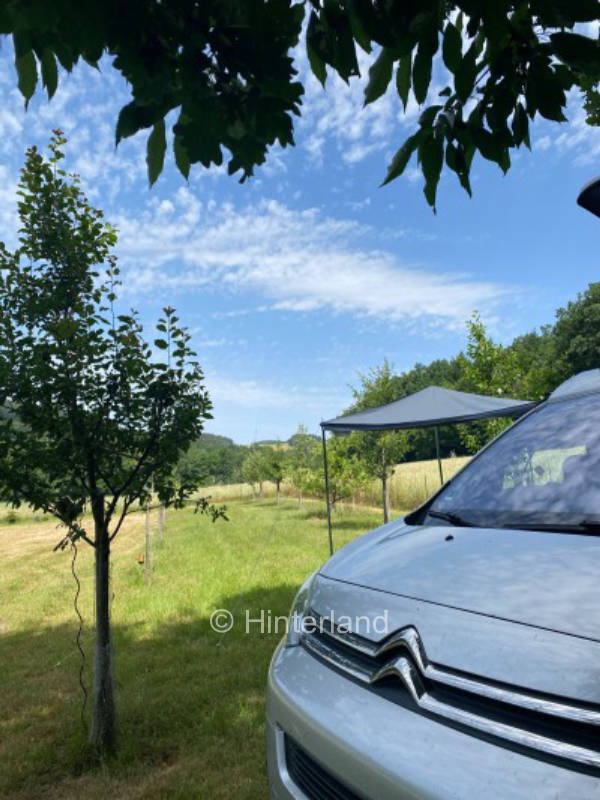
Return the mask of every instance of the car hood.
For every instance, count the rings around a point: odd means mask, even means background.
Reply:
[[[439,526],[409,526],[400,521],[383,527],[353,542],[331,558],[319,572],[325,577],[400,596],[600,641],[600,537],[562,533]]]

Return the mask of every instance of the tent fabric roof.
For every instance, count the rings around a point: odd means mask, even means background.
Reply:
[[[534,407],[537,403],[502,397],[493,397],[463,392],[435,386],[431,386],[389,404],[321,422],[321,427],[325,430],[337,431],[403,429],[425,427],[499,417],[517,417]]]

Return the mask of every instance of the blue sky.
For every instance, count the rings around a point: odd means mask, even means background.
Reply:
[[[393,90],[368,109],[362,109],[362,78],[348,86],[332,78],[324,93],[299,56],[298,67],[307,88],[303,118],[296,126],[296,148],[274,150],[267,165],[243,186],[220,169],[194,168],[187,184],[167,160],[166,170],[151,190],[146,183],[144,132],[114,149],[114,122],[121,106],[129,99],[127,88],[106,61],[100,73],[83,64],[63,79],[51,103],[39,90],[26,113],[17,90],[10,49],[0,53],[0,239],[15,244],[15,187],[26,146],[46,144],[52,128],[61,127],[69,136],[68,166],[80,173],[90,196],[121,233],[117,250],[123,272],[122,305],[137,308],[149,326],[167,303],[175,306],[192,333],[215,408],[208,429],[244,443],[263,438],[288,438],[301,422],[316,432],[320,420],[339,414],[349,403],[358,373],[389,359],[397,370],[457,353],[465,344],[465,321],[477,309],[496,339],[505,342],[554,318],[554,311],[599,277],[600,223],[574,204],[579,188],[600,171],[600,129],[587,129],[577,96],[571,98],[568,124],[536,123],[533,132],[533,153],[522,150],[506,178],[495,165],[476,159],[473,171],[474,198],[470,200],[450,174],[442,178],[435,217],[422,196],[422,181],[412,164],[404,178],[379,189],[389,158],[416,124],[417,108],[411,103],[405,115]]]

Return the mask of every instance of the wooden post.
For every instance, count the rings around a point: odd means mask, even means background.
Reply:
[[[159,545],[162,546],[163,540],[163,536],[165,516],[165,508],[163,504],[161,504],[159,510],[159,524],[158,522]]]
[[[146,504],[145,519],[145,549],[144,572],[145,582],[149,583],[151,579],[151,550],[150,527],[150,519],[149,506]]]
[[[442,486],[444,481],[443,477],[443,473],[441,459],[440,454],[439,437],[438,428],[436,425],[434,428],[435,437],[436,453],[438,464],[440,479],[440,483]]]
[[[331,512],[329,494],[329,489],[328,468],[325,429],[322,427],[322,439],[324,463],[324,477],[327,513],[328,535],[329,539],[330,555],[333,555],[334,551],[331,518]]]

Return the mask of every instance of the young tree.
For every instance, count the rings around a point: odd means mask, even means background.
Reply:
[[[289,474],[291,482],[298,494],[298,504],[302,504],[303,493],[311,491],[315,485],[316,479],[322,481],[322,464],[321,445],[317,438],[309,434],[307,429],[304,425],[300,425],[297,431],[290,439],[291,449],[289,456]]]
[[[390,483],[396,466],[402,459],[408,448],[408,440],[405,432],[398,431],[396,432],[376,432],[354,433],[352,437],[357,451],[367,473],[371,478],[379,480],[381,484],[381,493],[384,524],[390,520]]]
[[[388,168],[385,184],[402,174],[414,154],[424,176],[426,201],[433,207],[442,168],[451,169],[469,194],[471,165],[476,152],[506,171],[511,167],[510,152],[522,146],[530,147],[529,123],[539,117],[558,122],[565,120],[568,90],[575,88],[582,94],[588,125],[600,125],[600,43],[591,26],[586,30],[582,23],[596,22],[600,15],[598,0],[436,0],[372,2],[333,0],[298,3],[282,0],[214,0],[208,3],[174,1],[126,4],[131,13],[123,13],[123,0],[88,0],[83,11],[77,3],[49,3],[45,0],[15,0],[0,7],[0,34],[12,34],[19,88],[27,102],[34,95],[39,71],[50,98],[58,85],[57,60],[69,72],[81,57],[96,67],[104,53],[130,85],[133,99],[121,109],[116,125],[116,142],[143,129],[151,129],[147,144],[147,164],[150,183],[162,172],[166,148],[165,117],[177,112],[173,133],[174,159],[185,178],[192,164],[221,165],[229,153],[228,174],[240,172],[243,180],[265,161],[270,145],[293,145],[293,118],[300,115],[303,91],[292,58],[307,14],[306,50],[313,73],[325,87],[328,67],[347,82],[360,74],[357,47],[371,56],[364,96],[366,106],[386,96],[389,83],[396,83],[398,110],[407,110],[410,94],[422,109],[415,132],[401,145]],[[441,90],[430,92],[435,73],[447,81]],[[435,70],[434,58],[442,62],[444,69]]]
[[[384,522],[388,523],[390,516],[390,499],[389,494],[390,482],[395,467],[404,455],[408,447],[407,433],[401,431],[356,433],[350,438],[364,463],[366,470],[372,477],[381,481]],[[356,401],[350,411],[356,412],[393,402],[400,398],[398,377],[394,375],[390,364],[385,359],[383,365],[370,370],[366,375],[359,375],[361,383],[359,387],[352,390]]]
[[[51,140],[49,160],[32,147],[27,152],[19,184],[20,239],[14,253],[0,243],[0,406],[11,408],[11,415],[0,419],[0,492],[15,506],[25,503],[56,516],[67,530],[57,548],[83,541],[94,548],[96,626],[91,741],[101,753],[115,749],[115,726],[110,621],[109,576],[111,546],[134,502],[147,503],[151,485],[163,505],[180,504],[195,488],[194,481],[178,483],[173,470],[181,453],[199,436],[211,407],[200,369],[188,344],[189,338],[171,308],[166,308],[153,344],[163,358],[154,358],[151,346],[145,340],[137,312],[117,315],[115,308],[119,271],[112,251],[117,234],[83,193],[77,176],[67,174],[62,167],[64,137],[56,130]],[[91,510],[91,522],[83,515]]]
[[[242,466],[242,474],[244,481],[252,486],[253,492],[255,491],[254,487],[258,485],[258,497],[262,498],[263,485],[264,481],[268,479],[268,467],[263,446],[255,445],[250,447]]]
[[[328,460],[329,497],[332,511],[335,511],[338,503],[349,498],[356,492],[365,487],[370,479],[365,460],[361,458],[354,445],[353,437],[335,436],[329,440],[327,447]],[[312,490],[315,495],[323,496],[323,474],[322,467],[313,474],[314,483]]]
[[[276,489],[276,504],[279,505],[280,499],[280,488],[288,469],[288,457],[287,453],[280,444],[265,446],[264,448],[265,472],[267,479],[275,483]]]

